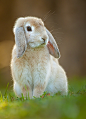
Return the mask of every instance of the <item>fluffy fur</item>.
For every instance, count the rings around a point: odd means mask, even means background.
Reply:
[[[68,86],[66,74],[62,67],[59,65],[58,60],[58,59],[51,55],[50,56],[49,50],[47,45],[49,40],[49,37],[46,31],[44,24],[41,19],[33,17],[27,17],[23,18],[19,18],[16,23],[14,27],[14,29],[15,39],[16,39],[17,36],[22,38],[20,40],[17,46],[18,39],[16,40],[15,41],[15,44],[13,48],[12,55],[11,66],[12,76],[14,84],[14,90],[15,94],[19,97],[21,97],[22,92],[24,96],[27,96],[29,92],[29,97],[32,98],[34,97],[32,96],[39,97],[43,94],[44,91],[46,91],[52,95],[58,92],[59,91],[64,95],[66,95],[68,91]],[[20,42],[24,42],[24,39],[21,34],[16,36],[17,32],[16,28],[21,28],[19,27],[23,27],[27,45],[26,47],[22,49],[23,45],[19,46],[19,43],[21,44]],[[26,28],[27,28],[28,24],[32,29],[32,31],[28,32]],[[22,54],[20,50],[24,50],[24,52]],[[20,49],[17,48],[20,47]],[[19,56],[19,57],[16,56],[20,55]],[[20,54],[17,53],[19,52]]]

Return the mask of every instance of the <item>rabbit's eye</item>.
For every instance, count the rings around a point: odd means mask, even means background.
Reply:
[[[31,27],[29,26],[27,26],[27,31],[32,31]]]

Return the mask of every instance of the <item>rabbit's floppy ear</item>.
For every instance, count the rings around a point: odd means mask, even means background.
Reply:
[[[60,58],[60,53],[58,47],[54,38],[50,32],[48,32],[50,31],[46,29],[46,31],[48,35],[49,38],[47,46],[50,54],[54,56],[56,58]]]
[[[24,53],[27,47],[27,44],[25,35],[23,27],[18,27],[17,29],[16,27],[15,34],[15,40],[17,52],[17,58],[21,57]]]

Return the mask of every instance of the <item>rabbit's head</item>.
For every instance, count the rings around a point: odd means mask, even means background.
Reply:
[[[22,56],[24,53],[27,47],[28,44],[31,48],[39,47],[42,47],[47,46],[50,53],[52,55],[55,57],[59,57],[60,54],[56,43],[52,35],[46,28],[44,25],[43,21],[41,19],[34,17],[23,17],[19,18],[16,22],[13,31],[14,29],[15,39],[16,46],[17,52],[17,56],[18,58]]]

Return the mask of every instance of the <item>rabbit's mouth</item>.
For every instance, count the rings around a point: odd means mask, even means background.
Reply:
[[[46,45],[46,42],[44,42],[40,45]]]
[[[46,44],[46,42],[42,41],[44,42],[29,42],[30,47],[34,48],[37,47],[45,46]]]
[[[28,42],[31,43],[35,43],[33,42]]]

